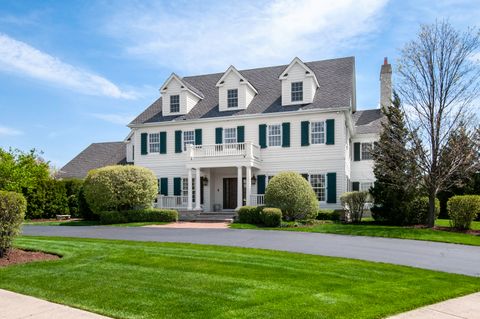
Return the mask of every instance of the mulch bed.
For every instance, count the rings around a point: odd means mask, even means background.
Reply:
[[[480,236],[480,230],[459,230],[453,229],[449,227],[435,226],[434,229],[437,230],[448,231],[452,232],[463,233],[467,234]]]
[[[0,267],[4,267],[17,264],[21,264],[36,261],[52,260],[56,260],[60,258],[58,255],[50,254],[42,252],[31,251],[27,251],[13,248],[14,249],[10,249],[6,256],[0,259]]]

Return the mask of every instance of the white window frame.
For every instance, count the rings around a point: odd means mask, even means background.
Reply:
[[[188,198],[188,177],[182,177],[181,180],[181,195],[184,197]],[[192,203],[195,203],[195,194],[196,196],[195,187],[196,183],[195,182],[195,177],[192,177]]]
[[[160,153],[160,133],[150,133],[148,134],[149,148],[149,153]]]
[[[183,131],[182,134],[182,139],[183,151],[187,151],[189,145],[195,145],[195,132],[194,130],[191,130],[187,131]],[[190,135],[191,139],[187,140],[185,136]]]
[[[276,123],[274,124],[268,124],[267,127],[267,146],[270,147],[280,147],[282,146],[283,134],[283,125],[281,124]],[[271,126],[272,128],[274,126],[278,126],[279,128],[280,133],[272,136],[270,130]],[[270,137],[280,138],[279,139],[279,144],[277,145],[272,145],[270,141]]]
[[[320,145],[325,144],[326,138],[326,125],[325,121],[312,121],[310,124],[310,144],[316,145]],[[321,124],[319,123],[323,124],[323,131],[314,132],[313,130],[314,124]],[[314,134],[318,134],[319,136],[321,141],[319,143],[315,143],[313,138]],[[323,135],[323,141],[321,138]]]
[[[374,182],[359,182],[359,191],[369,191],[370,187],[373,187]]]
[[[291,92],[291,102],[302,102],[304,99],[304,88],[303,81],[293,81],[295,82],[291,82],[290,86]],[[294,91],[294,84],[299,84],[297,83],[301,83],[301,90],[298,90],[298,89]],[[294,94],[298,94],[300,93],[301,95],[301,99],[294,99]]]
[[[316,195],[317,199],[320,203],[326,203],[328,185],[327,184],[327,174],[323,173],[310,173],[312,174],[308,174],[308,180],[314,191]],[[317,189],[322,189],[322,187],[318,186],[312,184],[313,180],[312,176],[314,176],[315,175],[319,175],[323,176],[323,182],[324,186],[323,189],[323,200],[319,199],[318,192],[317,194]]]
[[[230,109],[234,109],[239,107],[238,90],[239,89],[227,89],[227,108]],[[236,92],[235,97],[231,97],[230,94],[230,92]],[[233,105],[231,106],[230,104],[232,101]]]
[[[223,144],[234,144],[238,143],[238,136],[237,127],[232,127],[230,128],[223,128]],[[234,138],[235,140],[233,142],[233,137],[228,137],[227,139],[227,131],[235,132],[235,136]]]
[[[374,143],[372,142],[361,142],[360,145],[360,159],[363,160],[373,160],[371,153],[373,151],[374,147]],[[365,158],[364,156],[364,152],[366,153],[368,151],[364,151],[364,144],[365,145],[370,145],[370,151],[369,158]]]
[[[173,94],[175,95],[170,95],[169,101],[170,103],[170,113],[179,113],[180,111],[180,95],[178,94]],[[173,97],[178,97],[178,110],[172,111],[172,98],[175,98]],[[175,104],[177,104],[176,102]]]

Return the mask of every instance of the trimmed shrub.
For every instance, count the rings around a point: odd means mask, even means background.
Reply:
[[[26,197],[27,205],[26,218],[30,219],[41,218],[52,218],[59,214],[68,214],[69,212],[67,192],[65,183],[59,180],[49,179],[51,180],[46,180],[39,183],[33,187],[24,189],[22,194]]]
[[[477,215],[480,215],[480,195],[464,195],[460,196],[454,196],[449,199],[447,203],[448,212],[450,219],[450,223],[452,227],[463,230],[470,229],[471,225],[471,222],[475,219]]]
[[[136,209],[143,209],[151,207],[154,200],[157,195],[158,191],[157,179],[151,170],[137,166],[127,166],[117,165],[115,166],[109,166],[93,170],[89,172],[84,183],[84,194],[89,207],[95,213],[99,213],[105,211],[122,211]]]
[[[348,216],[347,221],[358,222],[362,220],[364,209],[368,194],[368,192],[364,191],[354,191],[352,192],[346,192],[340,196],[341,203],[346,211]]]
[[[176,222],[178,219],[178,212],[175,210],[158,209],[154,208],[150,208],[146,209],[135,210],[117,211],[109,211],[99,212],[101,224],[115,224],[137,222]]]
[[[73,179],[66,179],[61,181],[65,186],[69,213],[71,216],[76,218],[83,217],[80,210],[80,193],[83,186],[83,180],[77,179],[71,178]]]
[[[27,205],[23,195],[15,192],[0,191],[0,258],[3,257],[11,246],[14,237],[18,235],[20,231],[21,223],[23,222]]]
[[[253,224],[258,225],[262,223],[262,219],[260,215],[261,210],[262,211],[263,207],[261,206],[243,206],[238,209],[237,214],[237,218],[239,223]]]
[[[318,220],[324,220],[339,221],[341,217],[341,212],[340,210],[326,209],[319,209],[316,218]]]
[[[423,225],[427,224],[428,220],[429,208],[429,200],[428,196],[420,196],[422,197],[417,197],[413,200],[407,205],[407,213],[405,217],[405,220],[403,224],[410,225],[419,225],[419,224]],[[435,215],[437,219],[440,211],[440,203],[438,199],[435,199]]]
[[[276,227],[280,226],[282,218],[282,212],[281,210],[277,208],[272,208],[266,207],[261,210],[260,216],[262,221],[263,225],[267,227]]]
[[[273,178],[268,184],[265,195],[265,206],[278,208],[282,210],[283,217],[285,220],[308,219],[312,219],[316,217],[319,205],[316,195],[308,181],[299,174],[294,172],[282,172],[273,177]]]

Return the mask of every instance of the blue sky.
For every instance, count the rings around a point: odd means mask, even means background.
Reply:
[[[239,69],[287,64],[296,56],[308,61],[347,56],[356,56],[357,102],[359,109],[377,107],[379,92],[379,69],[385,55],[394,63],[403,44],[414,37],[420,23],[429,23],[446,18],[459,29],[475,25],[480,15],[480,1],[428,1],[346,0],[324,1],[317,0],[235,1],[72,1],[0,0],[0,148],[12,147],[27,150],[35,148],[44,152],[44,157],[59,168],[92,142],[123,140],[129,131],[126,124],[159,96],[158,89],[172,71],[184,76],[225,71],[231,63]]]

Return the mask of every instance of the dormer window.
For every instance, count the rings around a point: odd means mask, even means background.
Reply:
[[[303,82],[292,82],[291,85],[291,100],[292,102],[296,102],[303,101]]]
[[[178,95],[171,95],[170,98],[170,112],[172,113],[176,113],[180,112],[180,96]]]
[[[227,107],[230,108],[238,108],[238,89],[229,89],[227,92]]]

